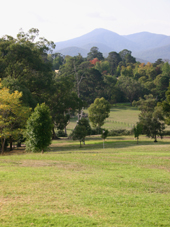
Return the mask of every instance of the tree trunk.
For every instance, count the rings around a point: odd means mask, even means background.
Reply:
[[[53,126],[52,140],[53,139],[54,140],[59,139],[56,134]]]
[[[1,150],[1,154],[3,154],[5,149],[5,141],[6,139],[5,138],[1,138],[1,143],[2,149]]]
[[[65,135],[67,135],[67,132],[66,125],[64,131],[65,129]]]
[[[157,142],[157,138],[155,134],[155,138],[154,142]]]

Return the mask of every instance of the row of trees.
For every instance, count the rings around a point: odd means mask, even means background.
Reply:
[[[102,54],[97,47],[92,47],[86,58],[83,58],[80,54],[74,57],[68,56],[64,56],[58,53],[51,53],[55,46],[53,42],[50,42],[44,38],[38,38],[39,29],[31,29],[26,33],[20,31],[16,38],[9,36],[5,36],[0,39],[0,75],[1,81],[0,90],[1,94],[0,101],[0,123],[1,143],[2,149],[5,145],[5,140],[10,140],[12,150],[12,141],[21,138],[28,118],[37,105],[44,103],[48,106],[52,122],[52,137],[56,138],[55,129],[64,130],[69,122],[71,115],[78,113],[78,122],[83,115],[83,107],[88,107],[97,98],[102,97],[110,103],[130,101],[131,103],[135,100],[142,98],[146,95],[152,94],[156,101],[161,101],[165,100],[165,92],[167,92],[170,75],[170,66],[168,62],[164,62],[160,59],[153,64],[149,63],[145,65],[137,62],[129,50],[123,50],[119,53],[114,52],[110,52],[107,58],[104,58]],[[89,117],[92,123],[92,117],[89,112]],[[169,108],[164,102],[165,109]],[[59,70],[57,74],[54,70]],[[7,98],[11,96],[11,101]]]

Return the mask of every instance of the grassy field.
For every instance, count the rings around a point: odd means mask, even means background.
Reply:
[[[132,136],[120,137],[109,137],[105,143],[105,148],[103,148],[103,142],[99,137],[88,137],[85,145],[80,150],[78,141],[64,140],[54,141],[48,152],[41,154],[24,153],[22,150],[16,154],[0,156],[0,226],[5,227],[9,226],[14,227],[41,226],[45,227],[49,226],[74,227],[98,226],[105,227],[135,227],[170,226],[170,138],[165,138],[155,143],[151,140],[141,136],[138,146]]]
[[[138,121],[138,116],[140,112],[136,107],[134,107],[127,105],[118,105],[113,107],[112,106],[109,117],[105,120],[105,124],[101,127],[108,129],[108,130],[115,129],[132,129],[134,124]],[[73,130],[76,124],[77,118],[78,117],[73,117],[67,127],[68,134],[70,134],[71,130]],[[86,111],[85,109],[85,113],[88,113],[87,109]]]

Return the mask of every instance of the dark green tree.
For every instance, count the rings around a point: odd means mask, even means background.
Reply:
[[[169,85],[167,92],[166,90],[166,98],[162,103],[163,110],[165,117],[165,121],[167,125],[170,125],[170,82]]]
[[[36,43],[34,38],[37,38],[39,33],[38,29],[30,29],[27,34],[22,31],[20,31],[17,36],[17,39],[10,36],[5,36],[0,39],[0,78],[4,78],[10,76],[11,78],[18,79],[20,83],[29,89],[35,99],[39,102],[44,102],[47,94],[50,89],[50,86],[52,82],[53,76],[54,78],[54,73],[52,69],[52,65],[50,61],[48,61],[48,52],[52,50],[55,46],[53,42],[49,42],[49,41],[43,38],[39,38],[39,39]]]
[[[26,150],[28,151],[37,152],[41,152],[43,153],[47,147],[51,144],[52,132],[53,125],[52,124],[52,119],[50,115],[50,111],[48,107],[44,103],[40,105],[38,104],[31,115],[27,122],[25,135],[26,139]]]
[[[142,132],[143,128],[141,123],[137,122],[133,129],[134,133],[134,136],[137,140],[137,145],[138,143],[139,136]]]
[[[110,66],[110,74],[113,76],[116,72],[117,67],[120,61],[122,60],[120,56],[117,52],[113,51],[111,52],[110,52],[107,58],[108,61]]]
[[[94,60],[92,59],[97,58],[99,60],[104,60],[103,54],[100,52],[99,53],[99,48],[94,46],[94,47],[91,48],[89,53],[87,55],[87,60]]]
[[[125,95],[132,105],[132,103],[135,99],[136,100],[143,95],[143,89],[141,83],[140,83],[131,77],[120,76],[118,82],[118,86],[120,89]]]
[[[79,140],[80,142],[80,148],[81,146],[81,142],[84,142],[85,140],[85,138],[87,134],[86,127],[83,125],[77,124],[73,132],[73,140]]]
[[[157,104],[157,102],[155,98],[151,94],[149,95],[145,95],[143,100],[140,97],[140,100],[136,102],[133,103],[133,104],[138,106],[141,111],[141,112],[139,115],[139,123],[142,125],[143,129],[143,133],[147,135],[149,137],[154,138],[154,142],[157,142],[157,138],[158,134],[162,139],[164,129],[165,129],[164,119],[162,107],[160,106],[156,106]]]
[[[109,132],[107,129],[106,129],[102,129],[101,132],[102,132],[101,137],[104,141],[107,137]]]

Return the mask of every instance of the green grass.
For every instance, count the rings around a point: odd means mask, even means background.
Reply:
[[[22,226],[69,226],[73,227],[96,226],[102,227],[107,226],[126,227],[141,226],[145,227],[160,226],[170,226],[170,140],[166,138],[155,143],[151,140],[141,136],[138,146],[132,136],[120,137],[110,137],[106,140],[104,150],[102,140],[98,136],[87,138],[86,145],[80,149],[77,141],[66,140],[54,141],[49,151],[43,154],[21,153],[3,156],[0,157],[0,226],[5,227]]]
[[[108,116],[110,117],[105,120],[105,124],[101,127],[108,129],[108,130],[115,129],[132,129],[134,125],[138,120],[138,116],[140,112],[136,107],[133,107],[129,105],[121,104],[123,105],[117,105],[111,108],[110,115]],[[76,124],[77,119],[76,115],[75,117],[71,118],[71,120],[67,127],[68,134],[72,133],[71,132],[74,128]],[[87,109],[86,111],[85,109],[85,113],[88,113]]]

